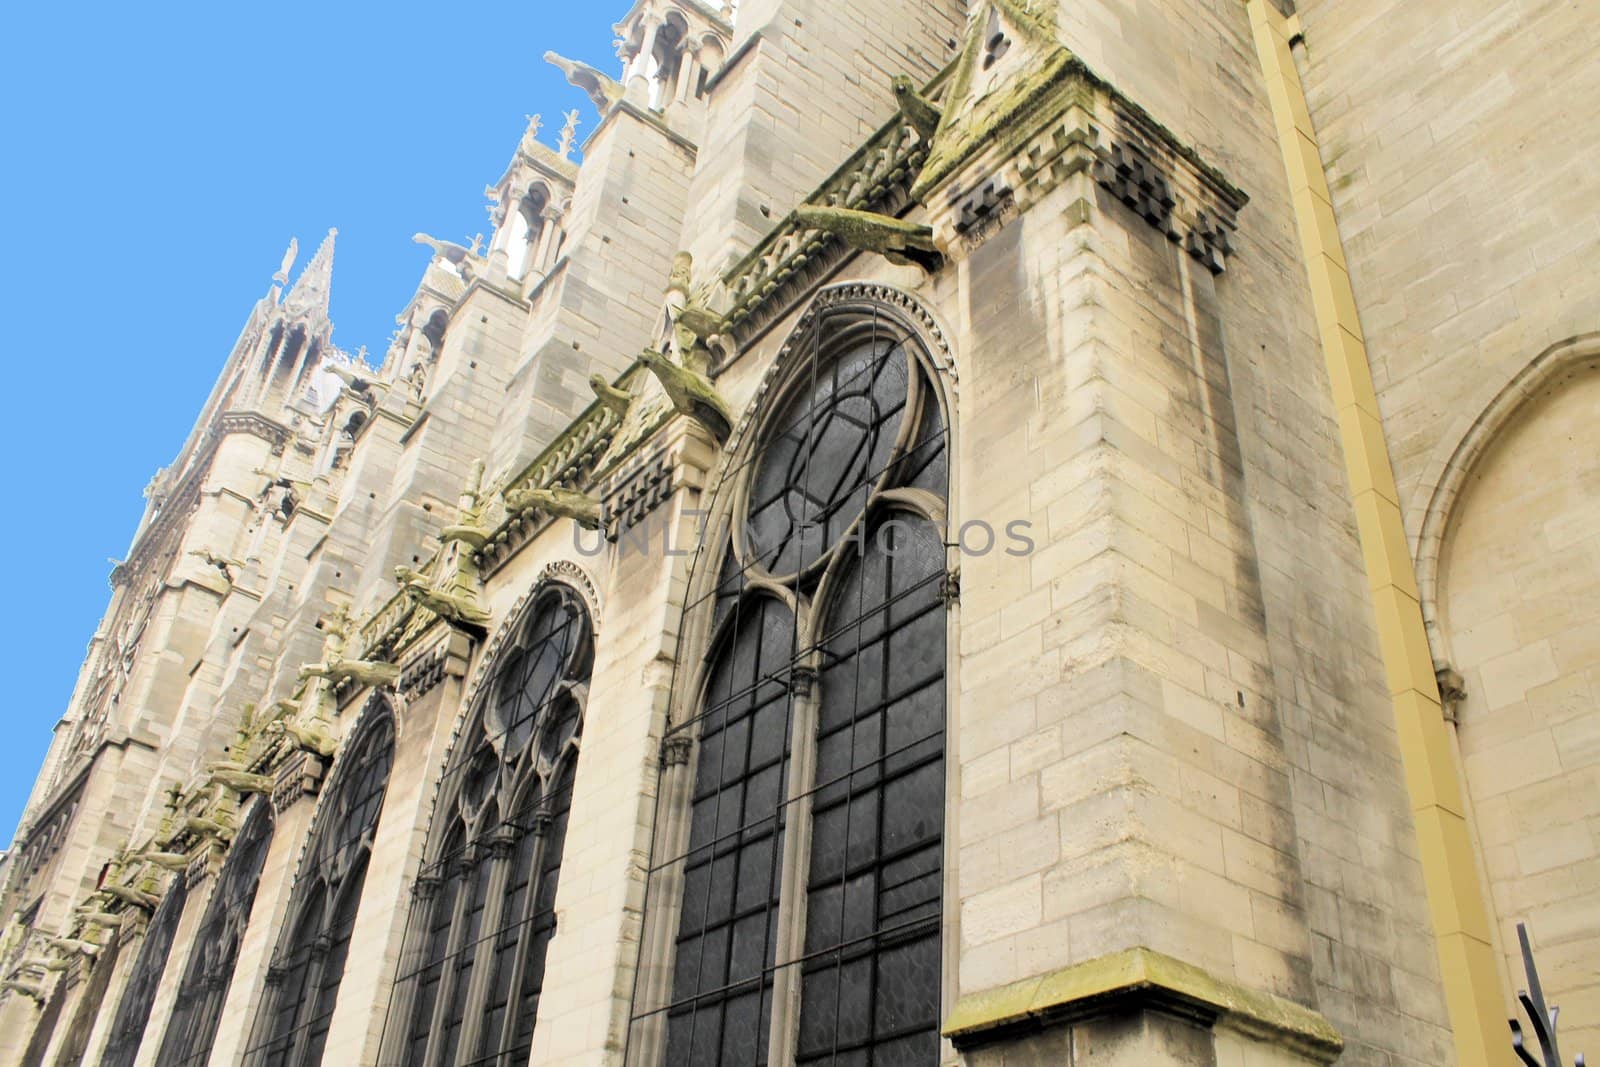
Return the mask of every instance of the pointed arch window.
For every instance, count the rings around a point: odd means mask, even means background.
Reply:
[[[264,799],[255,801],[230,849],[195,936],[190,958],[179,988],[178,997],[157,1061],[157,1067],[187,1067],[205,1064],[209,1058],[226,996],[231,984],[240,943],[250,918],[262,868],[273,836],[272,805]]]
[[[790,342],[809,356],[787,374],[774,407],[758,425],[755,448],[716,490],[728,522],[723,551],[707,553],[695,566],[716,571],[702,601],[687,608],[685,634],[709,626],[709,652],[697,680],[685,688],[696,703],[668,732],[641,966],[627,1058],[630,1064],[702,1067],[767,1064],[933,1067],[938,1064],[943,850],[947,550],[944,523],[948,465],[946,420],[918,334],[884,307],[843,301],[815,313]]]
[[[185,878],[181,874],[173,880],[151,918],[112,1023],[108,1040],[100,1062],[103,1067],[130,1067],[134,1063],[186,901],[187,890]]]
[[[320,1063],[344,970],[366,870],[393,759],[394,725],[391,708],[378,697],[337,763],[293,889],[284,928],[268,971],[267,987],[257,1014],[244,1062],[263,1067],[308,1067]]]
[[[468,721],[441,783],[428,849],[417,882],[383,1047],[385,1064],[526,1064],[543,987],[546,950],[555,930],[554,906],[593,654],[592,626],[583,600],[567,585],[552,582],[533,596],[527,615]]]

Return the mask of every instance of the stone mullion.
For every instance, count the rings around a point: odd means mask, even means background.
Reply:
[[[643,1054],[629,1059],[629,1063],[659,1063],[665,1048],[666,1018],[664,1007],[670,1002],[676,935],[681,917],[684,857],[690,828],[696,742],[688,733],[668,735],[661,747],[659,854],[680,857],[673,865],[659,869],[652,877],[649,905],[645,910],[646,928],[641,937],[640,972],[637,982],[635,1013],[656,1011],[635,1023],[636,1032],[630,1038],[630,1047],[638,1046]]]
[[[410,1039],[411,1018],[421,977],[420,973],[438,905],[437,895],[442,883],[438,876],[419,876],[413,889],[416,900],[411,921],[402,947],[400,973],[407,976],[398,984],[390,1009],[390,1031],[384,1042],[383,1054],[386,1060],[400,1060]]]
[[[473,947],[474,963],[467,990],[461,1031],[457,1046],[457,1060],[465,1050],[472,1061],[476,1061],[482,1026],[483,1009],[488,993],[495,947],[500,935],[506,885],[508,880],[515,840],[502,828],[490,843],[487,860],[491,865],[486,903],[480,920],[477,943]]]
[[[330,931],[325,928],[312,943],[302,992],[301,1007],[297,1012],[290,1033],[290,1055],[287,1061],[300,1067],[315,1067],[308,1058],[306,1035],[315,1019],[327,956],[331,946]],[[327,910],[325,918],[330,918],[336,912],[336,894],[329,892],[327,896]]]
[[[462,949],[466,910],[470,905],[471,892],[468,879],[477,859],[471,845],[456,862],[456,871],[461,880],[454,902],[450,931],[430,1023],[429,1038],[423,1061],[427,1065],[441,1064],[441,1045],[445,1029],[445,1015],[453,998],[456,975],[455,959]]]
[[[784,833],[779,882],[778,932],[775,951],[768,1062],[775,1064],[793,1063],[797,1052],[801,991],[800,961],[803,957],[807,882],[812,822],[809,795],[814,786],[819,705],[816,673],[807,667],[795,666],[791,676],[792,726]]]
[[[515,1036],[520,1020],[521,1006],[521,990],[527,966],[532,919],[536,912],[552,816],[547,812],[540,811],[534,814],[529,832],[534,836],[535,842],[530,861],[531,867],[519,922],[523,929],[518,937],[507,993],[507,1003],[499,1040],[499,1049],[505,1049]]]

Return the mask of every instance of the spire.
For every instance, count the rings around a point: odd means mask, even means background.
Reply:
[[[329,305],[334,247],[337,229],[330,229],[328,234],[286,298],[284,305],[286,310],[293,314],[302,314],[315,311],[326,317]]]

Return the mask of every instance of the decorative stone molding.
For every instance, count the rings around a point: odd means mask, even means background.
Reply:
[[[402,669],[401,677],[397,685],[397,691],[408,703],[421,698],[442,682],[446,676],[446,664],[449,657],[449,640],[445,639],[437,642],[428,650],[408,661]]]
[[[668,768],[687,765],[693,750],[693,739],[686,734],[680,733],[664,738],[661,744],[660,762],[663,768]]]
[[[1588,333],[1564,339],[1541,352],[1500,387],[1458,435],[1443,438],[1446,445],[1453,437],[1457,442],[1446,458],[1435,459],[1421,484],[1423,493],[1433,487],[1415,546],[1416,576],[1423,619],[1436,663],[1446,663],[1451,655],[1448,639],[1440,622],[1439,583],[1442,548],[1463,491],[1477,465],[1525,407],[1575,374],[1600,371],[1600,333]]]
[[[314,796],[318,793],[326,771],[326,762],[314,754],[300,749],[282,764],[277,771],[278,783],[270,798],[275,815],[281,815],[305,797]]]
[[[1343,1050],[1343,1039],[1327,1020],[1313,1009],[1274,995],[1246,988],[1164,954],[1140,947],[1101,957],[1000,988],[962,996],[944,1023],[943,1033],[961,1051],[1075,1021],[1132,1009],[1155,1009],[1213,1025],[1223,1023],[1240,1032],[1289,1049],[1316,1063],[1333,1063]]]
[[[1058,49],[1045,66],[1051,77],[1040,76],[1027,93],[1018,95],[1002,136],[974,140],[970,150],[942,163],[942,175],[924,174],[917,190],[927,196],[936,234],[951,253],[969,253],[1006,223],[1072,178],[1083,174],[1214,274],[1224,272],[1238,213],[1249,198],[1188,146],[1064,49]]]
[[[608,540],[617,541],[634,528],[643,524],[653,512],[669,499],[677,487],[674,464],[668,450],[664,448],[641,460],[630,464],[629,469],[608,481],[603,499],[603,513],[606,519],[606,535]]]
[[[535,588],[550,582],[561,582],[576,589],[585,602],[588,610],[592,627],[598,633],[601,627],[601,608],[598,590],[591,576],[577,563],[567,560],[558,560],[547,564],[539,574]]]

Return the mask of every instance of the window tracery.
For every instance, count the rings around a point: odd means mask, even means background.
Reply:
[[[222,1008],[232,981],[239,945],[250,919],[261,872],[273,836],[272,806],[266,801],[255,802],[228,854],[193,941],[193,949],[178,992],[178,997],[157,1061],[158,1067],[183,1067],[206,1063],[216,1036]]]
[[[887,309],[862,300],[816,311],[790,345],[807,355],[787,376],[754,438],[759,443],[720,484],[731,519],[717,537],[727,548],[696,565],[718,567],[716,584],[688,615],[708,614],[712,635],[690,713],[671,727],[666,744],[691,749],[683,767],[664,767],[645,936],[672,961],[642,960],[628,1062],[703,1067],[738,1064],[933,1065],[938,1059],[944,788],[947,430],[932,368],[916,333]]]
[[[292,892],[284,928],[268,971],[267,988],[259,1008],[245,1062],[263,1067],[307,1067],[320,1063],[345,966],[373,840],[394,756],[394,720],[389,706],[378,697],[337,765]]]
[[[554,907],[593,654],[592,626],[584,601],[570,586],[552,582],[533,597],[520,633],[507,650],[470,718],[440,786],[430,844],[416,882],[403,955],[385,1035],[384,1063],[411,1065],[527,1062],[543,986],[545,955],[555,928]]]

